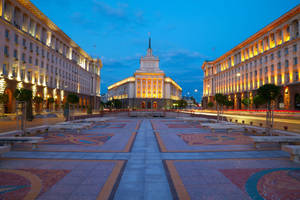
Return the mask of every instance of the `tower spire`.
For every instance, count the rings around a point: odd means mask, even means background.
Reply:
[[[149,40],[148,48],[151,49],[151,34],[152,33],[148,32]]]

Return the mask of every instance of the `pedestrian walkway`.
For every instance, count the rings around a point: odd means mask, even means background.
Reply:
[[[229,151],[211,151],[221,144],[213,145],[209,143],[210,149],[203,152],[203,147],[207,144],[188,143],[182,139],[182,135],[186,134],[190,137],[191,133],[208,135],[208,131],[177,119],[168,120],[160,119],[132,119],[126,118],[116,120],[96,126],[85,134],[99,134],[98,129],[105,134],[112,134],[111,138],[102,145],[112,151],[116,146],[110,146],[122,136],[128,138],[122,142],[123,146],[131,138],[129,134],[135,127],[137,132],[133,143],[129,151],[109,152],[103,148],[103,152],[73,151],[50,151],[41,145],[41,151],[12,151],[3,155],[3,160],[0,160],[0,174],[10,178],[9,173],[13,173],[10,183],[0,180],[0,187],[5,189],[4,193],[0,193],[0,198],[9,198],[12,191],[18,192],[26,183],[23,179],[27,177],[31,181],[41,179],[43,184],[47,185],[42,189],[31,188],[35,191],[41,191],[30,199],[117,199],[153,199],[157,200],[180,199],[260,199],[256,196],[273,195],[287,198],[289,193],[295,194],[294,197],[300,197],[298,193],[290,189],[300,189],[300,181],[292,177],[299,177],[300,165],[288,160],[289,155],[285,152],[278,150],[234,150],[232,143],[228,147]],[[283,181],[287,183],[283,188],[279,185],[280,193],[268,188],[264,183],[270,183],[274,181]],[[45,175],[56,174],[57,179],[50,182]],[[226,149],[227,141],[222,138],[222,148]],[[157,132],[162,135],[162,139],[158,141]],[[262,177],[258,174],[264,174],[262,181],[258,181]],[[22,178],[16,179],[16,175],[22,175]],[[160,150],[165,143],[165,151]],[[219,138],[209,137],[208,139],[215,140]],[[196,152],[197,148],[202,148],[202,151]],[[78,149],[86,149],[78,145]],[[173,141],[177,145],[170,145]],[[291,183],[295,187],[288,187]],[[64,146],[68,143],[58,144]],[[17,198],[22,199],[23,195]],[[173,152],[167,148],[172,148]],[[191,147],[194,152],[190,152]],[[191,136],[190,140],[195,139]],[[261,188],[265,189],[262,193]],[[199,142],[199,136],[196,141]],[[259,189],[254,191],[253,188]]]

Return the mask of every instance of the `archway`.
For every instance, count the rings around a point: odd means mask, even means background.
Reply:
[[[157,102],[155,100],[153,103],[153,109],[157,109]]]
[[[294,102],[295,108],[296,110],[300,110],[300,94],[298,93],[296,93],[295,96],[295,102],[294,100],[295,104]]]
[[[146,108],[146,102],[144,100],[141,104],[141,108],[144,109]]]
[[[147,102],[147,109],[151,109],[151,102]]]
[[[13,105],[13,97],[12,99],[13,95],[11,89],[7,88],[6,88],[4,92],[4,93],[8,95],[8,102],[5,106],[4,104],[4,112],[7,113],[12,113]]]

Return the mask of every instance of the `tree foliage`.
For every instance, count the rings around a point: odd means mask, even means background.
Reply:
[[[207,104],[209,108],[212,108],[214,105],[214,103],[212,102],[210,102]]]
[[[215,99],[217,104],[221,106],[225,105],[227,101],[227,99],[226,95],[225,95],[218,93],[216,94],[215,95]]]
[[[47,100],[49,104],[56,102],[55,101],[53,97],[49,97]]]
[[[71,104],[75,104],[79,103],[79,99],[78,95],[77,95],[73,93],[69,94],[68,94],[67,98],[67,102]]]
[[[254,95],[253,102],[257,109],[261,104],[262,106],[265,102],[263,98],[259,95],[256,95],[255,97]]]
[[[20,89],[16,89],[14,93],[14,97],[15,97],[17,101],[23,101],[28,102],[32,100],[32,91],[27,89],[22,88]]]
[[[5,93],[0,93],[0,104],[7,104],[9,100],[9,98],[7,94]]]
[[[251,102],[250,98],[245,98],[241,101],[243,105],[248,106],[252,103]]]
[[[122,107],[122,103],[121,100],[117,99],[113,99],[113,100],[107,102],[107,106],[111,108],[120,109]]]
[[[27,89],[22,88],[20,89],[16,89],[14,93],[14,96],[18,102],[19,101],[26,102],[26,120],[31,121],[33,120],[32,103],[32,91]]]
[[[43,102],[43,98],[39,96],[35,96],[33,99],[33,102],[38,105]]]
[[[277,99],[280,94],[280,87],[273,84],[266,84],[262,86],[257,90],[257,93],[262,99],[265,103],[270,104],[271,102],[272,101]]]
[[[182,100],[177,100],[176,102],[178,106],[178,108],[186,108],[187,106],[187,102],[185,100],[181,99]]]

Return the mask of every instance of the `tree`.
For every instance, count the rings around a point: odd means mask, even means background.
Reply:
[[[222,114],[223,110],[223,106],[225,105],[227,101],[227,97],[225,95],[218,93],[216,94],[215,95],[215,100],[217,104],[217,119],[219,122],[220,114]]]
[[[43,101],[43,98],[39,96],[35,96],[33,99],[33,102],[36,106],[36,112],[38,112],[39,114],[40,110],[40,105]]]
[[[262,86],[257,90],[257,93],[262,99],[265,104],[266,102],[267,107],[266,120],[266,125],[267,133],[270,134],[270,131],[273,126],[273,108],[272,104],[275,104],[275,100],[279,97],[280,93],[280,87],[273,84],[266,84]]]
[[[265,103],[262,97],[258,95],[256,95],[255,97],[254,95],[253,102],[256,108],[260,107],[259,106],[264,104]]]
[[[5,111],[4,106],[4,105],[8,103],[9,99],[8,95],[5,93],[0,93],[0,105],[1,103],[0,107],[2,115],[4,115],[4,109]]]
[[[242,104],[248,107],[251,103],[251,102],[250,98],[245,98],[242,100]]]
[[[214,103],[212,102],[210,102],[206,105],[210,108],[212,108],[214,105]]]
[[[79,99],[78,95],[77,95],[73,93],[72,93],[68,95],[67,98],[67,102],[71,104],[75,104],[79,103]]]
[[[182,100],[177,100],[177,102],[176,102],[179,108],[186,108],[187,106],[187,102],[185,100],[181,99]]]
[[[120,109],[122,107],[122,103],[121,100],[117,99],[113,99],[113,100],[107,102],[107,106],[111,108]]]
[[[27,89],[22,88],[20,89],[16,89],[14,93],[14,96],[18,102],[19,101],[24,102],[26,105],[26,109],[25,107],[26,113],[26,120],[31,121],[33,120],[32,107],[32,91]]]
[[[234,105],[233,101],[229,100],[228,99],[225,103],[225,106],[230,107]]]

